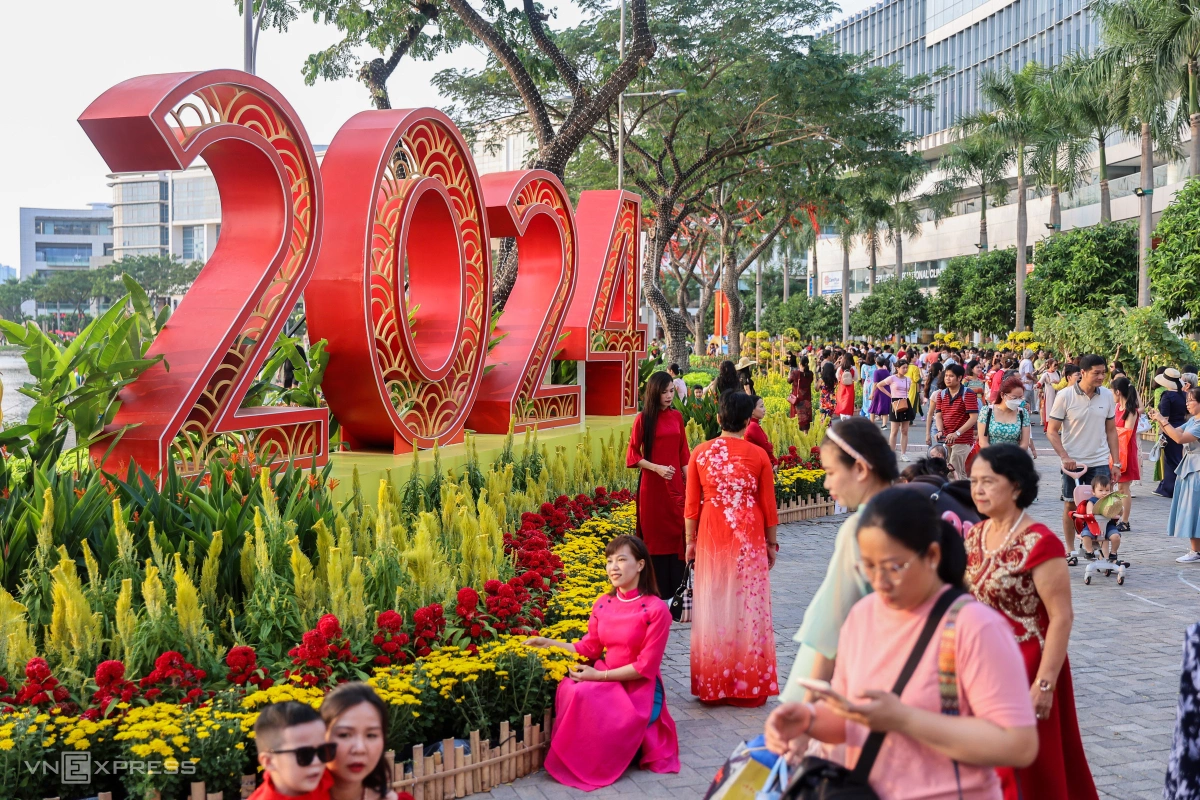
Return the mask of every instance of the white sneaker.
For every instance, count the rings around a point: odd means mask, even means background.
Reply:
[[[1179,563],[1191,563],[1200,562],[1200,552],[1190,550],[1182,556],[1175,560]]]
[[[906,454],[902,454],[900,458],[901,462],[910,462],[911,460]]]

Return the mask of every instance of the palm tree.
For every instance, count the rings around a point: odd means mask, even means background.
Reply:
[[[1158,0],[1152,5],[1155,12],[1151,18],[1151,31],[1147,46],[1157,56],[1156,70],[1166,75],[1174,74],[1179,82],[1178,91],[1181,117],[1186,109],[1191,134],[1190,151],[1190,176],[1200,176],[1200,85],[1200,6],[1190,2]]]
[[[1036,86],[1034,104],[1039,130],[1031,155],[1030,165],[1033,170],[1038,188],[1050,194],[1050,225],[1053,232],[1061,231],[1061,190],[1071,191],[1079,186],[1088,172],[1091,141],[1088,128],[1068,101],[1073,89],[1069,81],[1053,80],[1054,73],[1047,73]]]
[[[1067,56],[1052,75],[1052,81],[1068,86],[1064,98],[1071,111],[1089,130],[1097,151],[1100,200],[1100,223],[1110,223],[1112,218],[1106,150],[1106,139],[1119,130],[1121,122],[1121,104],[1115,93],[1116,88],[1112,80],[1100,80],[1096,74],[1094,57],[1077,53]]]
[[[921,234],[918,200],[912,196],[928,169],[926,162],[917,154],[904,159],[895,170],[884,173],[876,189],[876,194],[889,206],[885,219],[887,225],[886,238],[895,248],[895,276],[898,281],[904,277],[903,237],[916,238]]]
[[[1015,281],[1017,330],[1025,330],[1026,298],[1025,294],[1026,252],[1028,229],[1026,194],[1027,176],[1027,162],[1040,131],[1035,106],[1035,96],[1044,71],[1043,67],[1032,61],[1026,63],[1019,72],[1013,72],[1007,65],[998,71],[985,72],[979,79],[980,97],[995,110],[979,112],[959,120],[959,127],[966,133],[986,133],[1005,143],[1013,153],[1016,161],[1017,201],[1017,228]]]
[[[946,176],[936,183],[930,195],[930,203],[937,223],[951,214],[951,208],[962,192],[969,190],[977,192],[981,203],[979,245],[981,252],[988,252],[987,210],[990,199],[994,205],[1003,203],[1009,190],[1006,176],[1012,162],[1012,150],[1003,142],[990,135],[973,134],[951,144],[939,161],[938,169]]]
[[[1118,105],[1122,129],[1129,134],[1138,134],[1141,142],[1140,170],[1142,191],[1139,226],[1139,257],[1138,306],[1148,306],[1150,302],[1148,263],[1152,234],[1153,150],[1157,149],[1171,158],[1181,157],[1178,133],[1181,129],[1184,105],[1172,103],[1179,83],[1177,68],[1166,68],[1157,48],[1156,27],[1162,15],[1159,0],[1100,0],[1095,9],[1101,22],[1103,43],[1091,71],[1098,80],[1109,81]]]
[[[868,275],[869,291],[873,293],[876,281],[878,254],[884,234],[884,224],[891,210],[884,199],[876,194],[868,192],[855,198],[852,209],[853,221],[863,245],[867,250],[869,258],[869,271]]]
[[[841,284],[842,310],[842,342],[849,341],[850,306],[849,302],[850,290],[850,253],[853,245],[854,239],[862,233],[860,218],[849,215],[839,217],[834,227],[840,241],[843,253],[842,277]]]

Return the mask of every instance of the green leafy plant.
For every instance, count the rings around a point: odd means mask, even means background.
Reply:
[[[1104,224],[1091,227],[1074,229],[1041,240],[1035,246],[1035,268],[1028,281],[1029,305],[1035,317],[1048,315],[1060,311],[1069,312],[1107,308],[1111,298],[1119,298],[1132,306],[1137,300],[1137,229],[1133,224]]]
[[[1200,242],[1197,238],[1197,232],[1200,228],[1200,180],[1192,179],[1176,194],[1174,202],[1165,209],[1155,229],[1155,235],[1159,240],[1158,246],[1151,252],[1148,266],[1154,304],[1167,318],[1175,321],[1180,331],[1190,334],[1200,334]]]

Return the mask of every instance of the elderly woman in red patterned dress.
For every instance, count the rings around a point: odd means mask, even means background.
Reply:
[[[1044,525],[1033,521],[1025,510],[1036,500],[1039,477],[1030,454],[1015,444],[998,444],[980,450],[971,469],[972,497],[979,512],[988,519],[972,527],[965,537],[967,554],[966,585],[975,597],[1008,617],[1025,661],[1038,728],[1039,750],[1035,763],[1021,770],[999,769],[1007,800],[1096,800],[1097,795],[1081,741],[1066,650],[1074,618],[1063,540]]]

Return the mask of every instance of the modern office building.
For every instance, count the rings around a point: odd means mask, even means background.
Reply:
[[[906,76],[927,75],[930,80],[923,93],[933,96],[932,108],[907,108],[903,113],[906,127],[917,137],[915,146],[933,166],[955,136],[954,127],[959,118],[985,108],[977,88],[981,74],[1007,66],[1016,72],[1032,60],[1049,67],[1059,64],[1067,53],[1094,51],[1101,42],[1097,23],[1085,0],[886,0],[830,26],[822,35],[836,42],[843,51],[865,56],[869,65],[900,64]],[[918,278],[924,288],[935,292],[938,275],[951,257],[978,253],[979,200],[963,197],[952,216],[936,225],[928,213],[920,235],[904,241],[905,275]],[[1107,142],[1113,221],[1137,219],[1138,201],[1133,192],[1140,184],[1138,142],[1116,135]],[[1094,170],[1079,189],[1062,195],[1063,230],[1097,224],[1099,220],[1098,174]],[[816,290],[830,295],[841,291],[842,248],[831,230],[825,230],[816,246],[819,277],[813,282]],[[988,210],[990,249],[1013,247],[1016,237],[1015,173],[1009,179],[1011,190],[1005,203]],[[1153,208],[1157,217],[1185,179],[1186,165],[1169,163],[1155,156]],[[1029,246],[1049,233],[1049,198],[1031,187],[1028,191]],[[869,290],[869,255],[859,241],[851,251],[850,299],[855,302]],[[877,254],[878,280],[895,275],[894,248],[885,245]],[[933,168],[917,193],[927,191],[941,176]]]
[[[17,268],[5,265],[0,265],[0,283],[17,278],[18,276],[18,272]]]
[[[214,249],[220,234],[221,208],[216,183],[207,165],[198,165],[182,171],[112,175],[113,201],[113,254],[115,258],[140,255],[172,255],[184,261],[205,261]]]
[[[20,247],[19,277],[23,280],[38,274],[46,275],[61,270],[87,269],[96,266],[95,260],[113,255],[113,237],[112,233],[113,209],[106,203],[92,203],[90,209],[21,208],[19,233]]]

